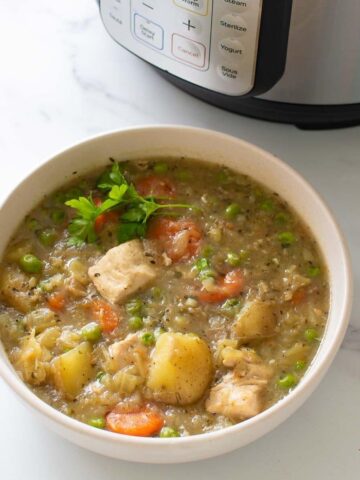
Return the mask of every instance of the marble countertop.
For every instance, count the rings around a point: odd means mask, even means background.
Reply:
[[[89,135],[130,125],[165,123],[185,124],[216,129],[248,140],[272,152],[296,168],[318,189],[335,213],[350,244],[355,274],[355,300],[351,324],[341,349],[324,381],[306,404],[284,424],[252,445],[216,459],[191,464],[172,466],[152,466],[126,463],[95,455],[71,444],[52,433],[36,420],[0,380],[1,427],[0,432],[0,477],[7,480],[26,478],[30,480],[127,479],[191,478],[204,479],[226,479],[243,478],[275,480],[284,479],[358,479],[360,470],[360,247],[360,128],[312,132],[299,130],[293,126],[273,124],[245,118],[214,108],[183,93],[159,77],[155,70],[121,48],[110,39],[102,26],[94,0],[40,0],[8,2],[1,0],[0,5],[0,162],[2,173],[0,177],[0,195],[1,199],[33,168],[55,152]]]

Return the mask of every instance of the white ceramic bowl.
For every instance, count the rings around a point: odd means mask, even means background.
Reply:
[[[331,288],[330,311],[325,334],[313,362],[298,386],[288,396],[257,416],[241,423],[212,433],[183,438],[167,439],[129,437],[93,428],[70,418],[49,406],[32,393],[15,373],[2,347],[0,353],[0,373],[12,390],[54,430],[67,439],[83,447],[104,455],[136,462],[165,463],[185,462],[216,456],[243,446],[255,440],[276,427],[300,407],[319,383],[332,362],[344,336],[350,314],[352,287],[350,263],[344,240],[331,214],[317,194],[295,171],[270,154],[241,140],[216,132],[180,126],[156,126],[127,129],[95,137],[74,146],[56,155],[28,176],[7,198],[0,209],[0,256],[12,234],[27,213],[46,195],[62,185],[76,173],[83,174],[108,163],[109,156],[121,160],[168,155],[180,157],[184,156],[221,164],[248,175],[275,191],[291,205],[310,227],[322,251],[328,268]]]

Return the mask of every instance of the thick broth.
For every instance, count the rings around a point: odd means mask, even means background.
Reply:
[[[187,256],[171,261],[155,238],[147,233],[143,241],[145,248],[155,252],[157,276],[149,285],[119,304],[108,306],[118,319],[115,329],[84,333],[83,326],[99,321],[93,306],[100,296],[87,272],[108,250],[118,244],[116,233],[118,221],[115,215],[98,228],[98,241],[77,246],[69,246],[68,224],[73,215],[72,209],[63,205],[67,199],[85,195],[101,198],[103,194],[96,187],[100,172],[75,181],[47,198],[26,217],[8,246],[1,264],[0,333],[8,355],[19,374],[36,395],[65,414],[93,426],[106,427],[105,416],[119,403],[128,407],[148,404],[160,414],[163,425],[174,430],[162,429],[163,435],[194,435],[225,427],[246,419],[253,414],[228,415],[226,408],[214,413],[207,403],[211,389],[238,366],[224,366],[224,348],[231,357],[236,350],[254,355],[256,365],[265,366],[264,374],[252,379],[249,373],[244,374],[248,385],[256,384],[261,396],[261,406],[252,410],[255,414],[279,401],[300,381],[315,354],[322,336],[328,313],[329,291],[326,269],[312,234],[302,221],[280,197],[249,178],[224,168],[189,160],[170,160],[127,162],[123,168],[128,181],[144,187],[143,179],[156,177],[164,180],[168,189],[159,196],[170,197],[169,203],[190,203],[194,208],[172,211],[164,216],[174,222],[192,221],[201,233],[201,238]],[[188,405],[168,404],[152,393],[147,383],[148,361],[143,369],[133,361],[119,369],[112,365],[108,347],[133,333],[147,355],[151,356],[157,342],[164,332],[192,333],[205,341],[211,350],[212,371],[209,384],[199,400]],[[54,360],[73,350],[84,344],[90,350],[91,363],[83,384],[73,395],[61,388],[54,372]],[[234,326],[251,301],[269,305],[277,322],[268,335],[237,335]],[[211,293],[231,271],[241,272],[243,287],[239,292],[228,292],[228,297],[211,298]],[[38,273],[24,271],[23,255],[34,254],[42,263]],[[252,359],[245,361],[248,369]]]

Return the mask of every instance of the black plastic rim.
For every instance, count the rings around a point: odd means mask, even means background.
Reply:
[[[226,110],[246,116],[274,122],[293,124],[303,129],[330,129],[341,128],[360,125],[360,103],[355,104],[337,105],[307,105],[277,102],[254,98],[234,97],[221,94],[203,88],[185,81],[166,72],[158,70],[160,74],[176,86],[190,94],[206,102]]]

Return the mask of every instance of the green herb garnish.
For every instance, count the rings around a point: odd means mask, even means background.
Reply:
[[[97,185],[97,188],[107,194],[107,198],[98,207],[94,202],[91,196],[87,197],[82,196],[77,198],[66,201],[65,205],[69,206],[77,211],[77,215],[70,223],[68,229],[70,235],[69,244],[78,246],[84,243],[94,243],[97,239],[97,235],[95,229],[95,221],[98,216],[115,209],[121,209],[120,221],[117,233],[117,239],[120,244],[135,238],[141,238],[145,236],[148,222],[151,216],[158,214],[159,210],[178,208],[192,208],[192,205],[182,204],[159,204],[153,196],[145,197],[140,196],[134,186],[127,181],[124,175],[121,171],[118,163],[115,163],[110,171],[106,171],[100,178]]]

